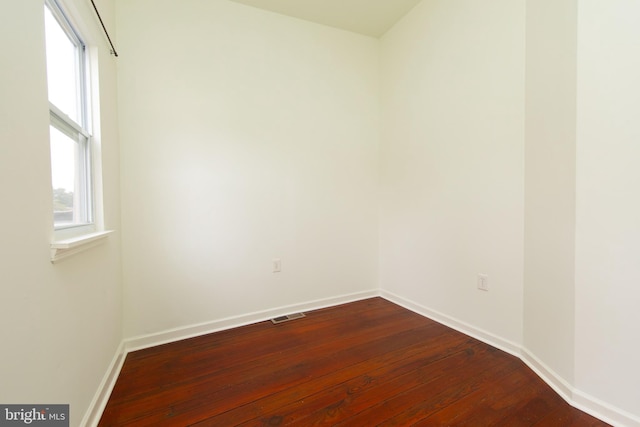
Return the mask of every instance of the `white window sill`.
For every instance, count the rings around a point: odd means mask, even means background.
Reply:
[[[52,242],[50,246],[51,250],[51,262],[55,263],[63,259],[81,252],[98,245],[103,242],[109,234],[113,233],[113,230],[107,230],[83,235],[67,239]]]

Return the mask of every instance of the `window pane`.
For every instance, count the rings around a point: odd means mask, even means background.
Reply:
[[[47,60],[48,91],[49,101],[77,123],[82,125],[80,101],[80,93],[78,61],[79,61],[78,48],[58,22],[48,7],[45,7],[46,52]]]
[[[79,164],[78,160],[79,144],[71,138],[54,127],[50,125],[51,145],[51,159],[54,212],[54,225],[57,227],[77,224],[82,222],[81,216],[78,207],[78,197],[79,195],[77,190],[79,178]]]

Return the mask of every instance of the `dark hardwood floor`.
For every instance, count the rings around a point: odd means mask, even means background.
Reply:
[[[276,325],[265,322],[129,353],[99,426],[271,426],[290,425],[305,426],[324,425],[347,426],[453,426],[604,426],[608,425],[569,406],[517,358],[382,299],[375,298],[307,313],[307,317]]]

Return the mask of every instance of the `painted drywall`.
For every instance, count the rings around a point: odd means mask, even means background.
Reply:
[[[377,40],[223,0],[128,0],[118,2],[119,105],[122,145],[123,241],[127,337],[132,337],[300,303],[377,289],[377,172],[379,119]],[[272,273],[272,259],[281,258],[282,272]]]
[[[524,72],[525,2],[509,0],[481,2],[469,0],[435,0],[422,2],[383,37],[381,42],[382,132],[381,146],[380,285],[382,289],[504,340],[518,344],[522,341],[523,237]],[[477,289],[477,273],[489,275],[489,293]]]
[[[638,23],[640,3],[632,0],[613,0],[605,2],[594,0],[580,0],[578,19],[578,79],[576,177],[576,281],[575,382],[581,391],[636,415],[640,421],[640,371],[638,364],[640,325],[640,210],[640,169],[637,164],[640,157],[640,55],[640,27]]]
[[[577,0],[538,0],[527,2],[526,35],[526,119],[525,174],[524,309],[524,346],[529,353],[544,363],[546,367],[569,383],[573,382],[574,360],[574,273],[575,247],[575,183]]]
[[[44,10],[42,1],[12,1],[3,3],[3,11],[0,15],[0,39],[4,48],[0,61],[0,177],[4,205],[0,213],[2,225],[0,256],[0,317],[2,344],[0,359],[0,401],[4,404],[71,404],[71,426],[79,425],[122,339],[121,271],[119,245],[119,157],[117,132],[115,64],[98,29],[97,22],[84,1],[67,0],[63,2],[85,37],[99,66],[100,88],[100,131],[97,135],[102,148],[104,222],[107,228],[117,230],[103,244],[53,265],[50,261],[49,247],[52,236],[52,202],[49,148],[49,115],[47,95],[44,35]],[[97,3],[103,11],[105,21],[113,27],[113,2],[104,0]]]

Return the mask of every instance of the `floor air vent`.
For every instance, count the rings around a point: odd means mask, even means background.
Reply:
[[[291,314],[274,318],[272,319],[271,320],[273,324],[277,324],[297,319],[305,317],[305,313],[293,313],[295,314]]]

